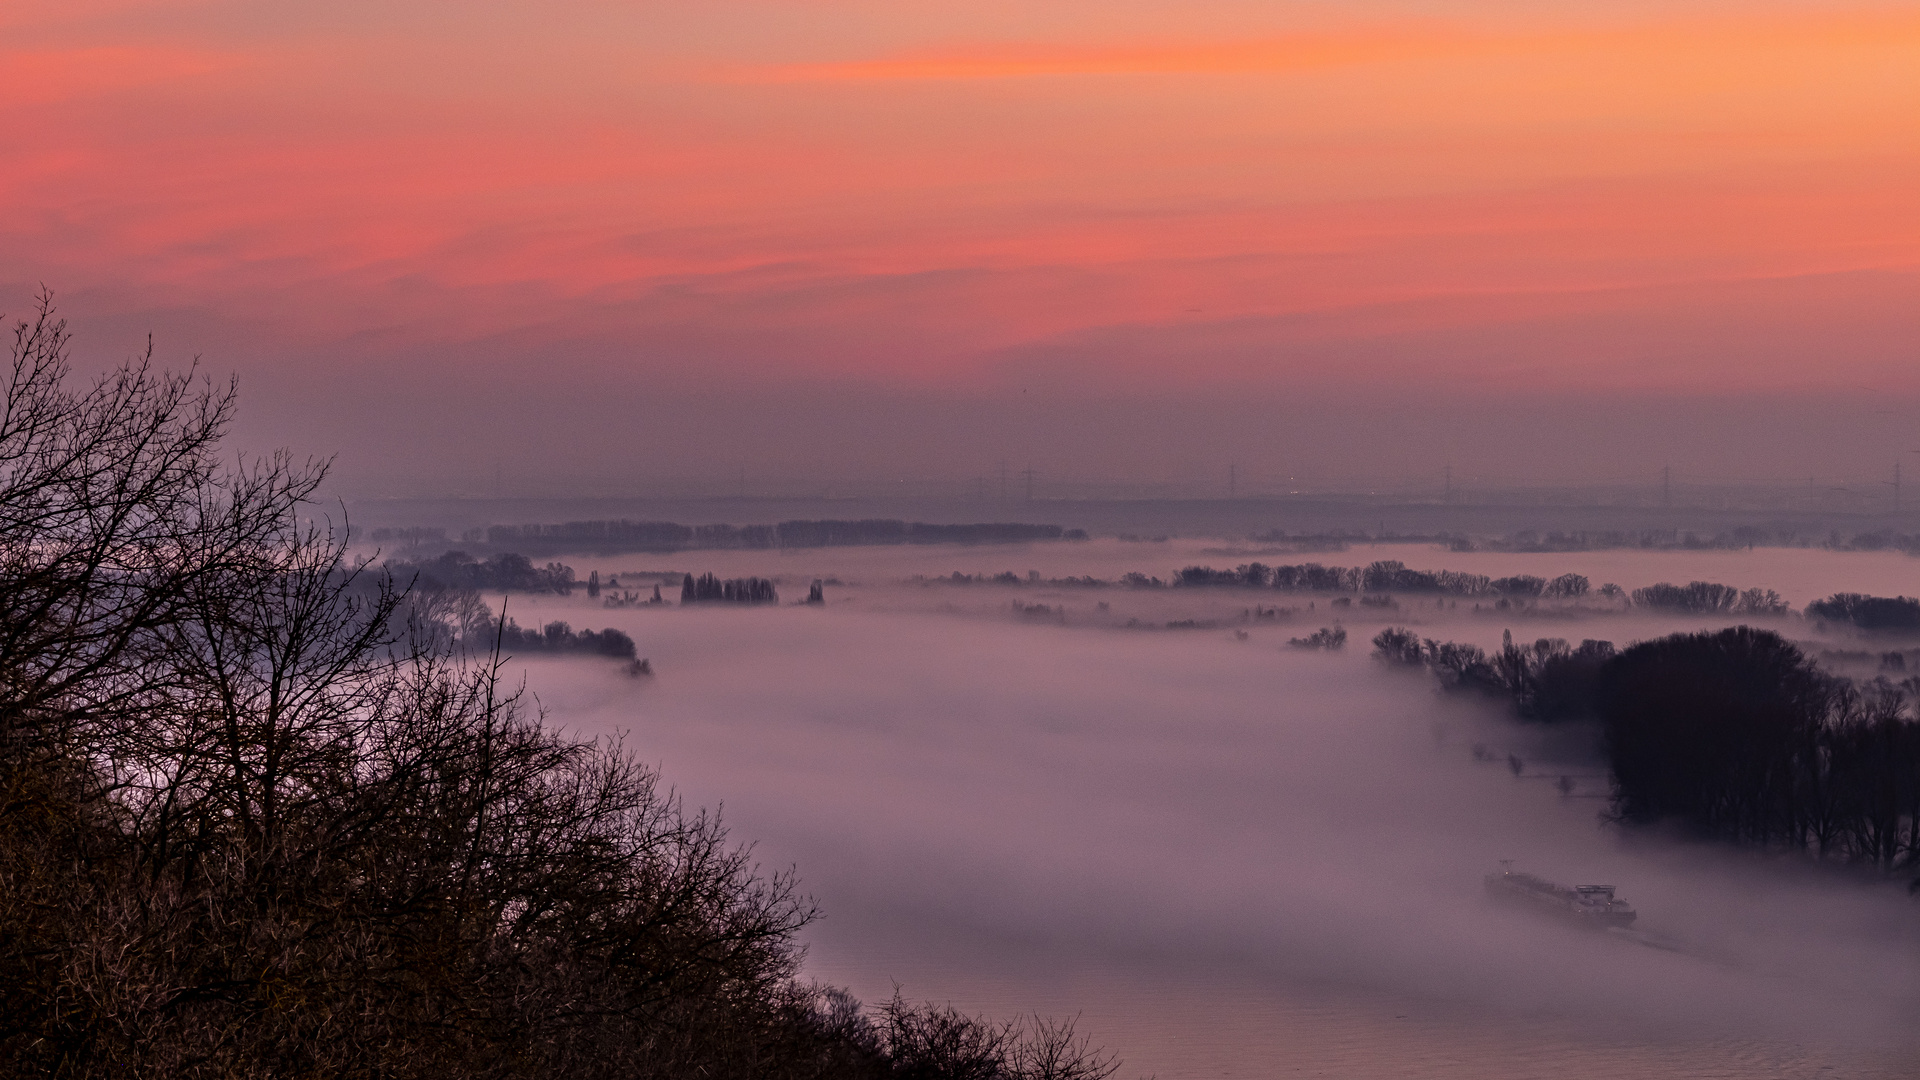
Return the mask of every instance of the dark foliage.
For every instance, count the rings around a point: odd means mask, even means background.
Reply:
[[[1676,820],[1708,836],[1873,863],[1887,869],[1912,868],[1920,858],[1920,717],[1915,717],[1912,680],[1898,686],[1879,679],[1860,686],[1822,673],[1794,646],[1770,631],[1739,627],[1709,634],[1677,635],[1633,647],[1603,672],[1598,698],[1616,778],[1616,811],[1626,821]]]
[[[710,573],[696,579],[690,574],[684,576],[681,604],[708,603],[763,604],[778,603],[777,591],[772,581],[761,578],[750,578],[722,580]]]
[[[1635,590],[1631,593],[1631,601],[1636,606],[1665,611],[1694,614],[1736,613],[1750,615],[1784,615],[1791,609],[1773,590],[1750,589],[1744,591],[1722,584],[1695,581],[1684,586],[1662,583]]]
[[[1233,570],[1215,570],[1208,567],[1192,566],[1184,568],[1175,575],[1172,583],[1177,586],[1188,587],[1218,586],[1264,588],[1270,580],[1271,571],[1260,563],[1251,563]]]
[[[1425,666],[1434,673],[1444,691],[1478,693],[1508,701],[1519,718],[1545,722],[1591,717],[1598,674],[1615,652],[1610,642],[1588,639],[1575,648],[1563,639],[1539,639],[1529,645],[1516,645],[1508,634],[1500,651],[1490,655],[1475,645],[1421,639],[1405,628],[1388,628],[1373,638],[1376,657],[1399,666]]]
[[[1398,560],[1380,560],[1363,567],[1330,567],[1315,563],[1270,567],[1252,562],[1227,571],[1196,565],[1179,570],[1173,584],[1190,587],[1268,588],[1291,592],[1362,593],[1420,593],[1467,597],[1491,595],[1577,599],[1589,593],[1589,582],[1580,575],[1568,574],[1550,581],[1534,577],[1511,577],[1494,581],[1487,576],[1445,570],[1431,571],[1410,569]]]
[[[1288,642],[1289,646],[1297,649],[1337,651],[1344,648],[1348,635],[1344,627],[1323,627],[1304,637],[1291,638]]]
[[[39,319],[21,326],[0,420],[0,938],[0,1075],[90,1077],[870,1078],[954,1075],[939,1055],[908,1057],[897,1031],[928,1025],[1013,1031],[900,1002],[871,1017],[843,995],[799,984],[794,933],[815,915],[790,874],[762,875],[711,814],[685,810],[649,770],[617,746],[563,736],[500,689],[498,664],[466,665],[416,609],[406,637],[393,633],[407,602],[388,576],[350,564],[336,535],[295,524],[320,471],[279,458],[235,470],[216,464],[232,392],[132,365],[77,393],[66,388],[65,329],[44,302]],[[997,1076],[1105,1076],[1103,1058],[1046,1024],[1000,1040]],[[1035,1072],[1029,1055],[1064,1045],[1067,1071]]]
[[[1546,580],[1536,576],[1520,575],[1493,580],[1490,584],[1491,590],[1502,595],[1520,597],[1538,597],[1543,593],[1547,584]]]
[[[1738,590],[1730,586],[1705,582],[1693,582],[1686,586],[1662,583],[1633,590],[1631,597],[1634,606],[1661,610],[1690,613],[1717,613],[1731,610],[1738,597]]]
[[[1105,1080],[1119,1070],[1119,1063],[1076,1034],[1074,1022],[1042,1019],[995,1023],[945,1007],[907,1004],[897,995],[882,1009],[876,1033],[890,1066],[890,1076],[902,1080]]]
[[[1510,702],[1519,716],[1543,721],[1595,717],[1602,727],[1612,776],[1614,816],[1630,824],[1672,823],[1707,837],[1870,864],[1891,871],[1920,869],[1920,680],[1853,682],[1821,672],[1800,650],[1773,631],[1741,626],[1714,632],[1672,635],[1615,653],[1609,643],[1588,641],[1573,649],[1558,639],[1505,647],[1491,657],[1475,646],[1420,640],[1405,629],[1388,629],[1374,638],[1375,655],[1396,665],[1430,667],[1444,689],[1478,691]]]
[[[1273,588],[1284,591],[1349,592],[1358,590],[1360,572],[1355,569],[1323,566],[1315,563],[1277,567],[1272,571],[1271,582]]]
[[[1543,590],[1543,595],[1556,598],[1577,599],[1588,594],[1590,587],[1590,581],[1583,575],[1568,573],[1547,582]]]
[[[1372,640],[1377,658],[1399,666],[1421,666],[1427,653],[1421,639],[1410,630],[1403,628],[1388,628],[1380,632]]]
[[[1510,646],[1503,650],[1502,659],[1510,671],[1516,710],[1522,718],[1545,721],[1583,719],[1593,716],[1600,673],[1616,653],[1610,641],[1587,639],[1574,648],[1561,639],[1540,639],[1528,650],[1520,650]]]
[[[1784,839],[1796,831],[1794,807],[1800,778],[1807,774],[1839,685],[1819,673],[1791,643],[1768,631],[1739,627],[1718,632],[1673,636],[1629,648],[1601,678],[1597,706],[1604,723],[1617,787],[1616,810],[1624,820],[1640,822],[1677,818],[1712,834],[1764,842]]]
[[[636,645],[630,636],[620,630],[609,628],[597,632],[590,630],[575,631],[564,621],[551,622],[538,630],[525,629],[509,620],[498,628],[499,648],[503,653],[572,653],[604,656],[617,659],[634,660],[637,654]]]
[[[502,553],[480,560],[462,551],[451,551],[434,558],[413,562],[389,560],[384,567],[401,585],[419,591],[473,590],[483,592],[516,592],[569,594],[579,584],[572,569],[556,562],[537,568],[526,555]]]
[[[1904,597],[1887,598],[1854,593],[1838,593],[1828,598],[1810,603],[1806,610],[1808,616],[1830,622],[1846,624],[1868,631],[1920,631],[1920,600]]]

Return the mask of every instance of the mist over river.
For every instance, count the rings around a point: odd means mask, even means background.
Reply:
[[[1587,730],[1519,725],[1484,704],[1439,698],[1425,674],[1386,670],[1369,657],[1368,637],[1387,624],[1483,645],[1548,636],[1628,641],[1737,621],[1602,611],[1500,611],[1402,596],[1397,609],[1329,607],[1329,597],[1267,592],[908,583],[955,572],[1108,578],[1132,569],[1165,578],[1182,565],[1401,559],[1414,568],[1501,574],[1577,572],[1626,587],[1700,579],[1778,590],[1797,607],[1833,591],[1920,592],[1920,563],[1901,555],[1798,550],[1522,555],[1379,546],[1307,555],[1193,540],[1161,544],[1097,542],[1026,547],[858,549],[566,558],[581,576],[683,571],[778,577],[783,606],[606,609],[582,596],[510,599],[516,621],[627,630],[659,674],[637,681],[603,660],[542,660],[526,665],[528,686],[559,726],[624,738],[693,804],[716,806],[769,870],[793,865],[826,916],[808,930],[807,973],[875,1002],[894,992],[992,1013],[1080,1014],[1082,1030],[1126,1059],[1123,1076],[1743,1077],[1906,1076],[1920,1069],[1920,906],[1884,880],[1604,826],[1605,770]],[[1636,936],[1584,932],[1487,904],[1480,879],[1503,859],[1557,881],[1611,883],[1641,911]],[[1289,649],[1286,640],[1338,621],[1352,637],[1340,653]],[[825,607],[795,606],[812,578],[831,578]],[[1814,626],[1794,617],[1768,622],[1792,639],[1814,642]],[[1242,622],[1242,611],[1262,604],[1292,611]],[[1014,603],[1047,606],[1044,619],[1017,616]]]

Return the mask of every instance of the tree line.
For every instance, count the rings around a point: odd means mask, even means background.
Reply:
[[[429,559],[413,560],[388,560],[384,565],[388,572],[411,588],[424,591],[471,590],[482,592],[515,592],[569,594],[581,585],[571,567],[553,561],[537,568],[527,555],[505,551],[482,559],[455,549]]]
[[[1519,601],[1538,599],[1578,600],[1594,593],[1603,599],[1652,610],[1706,614],[1785,615],[1792,609],[1774,590],[1742,589],[1722,584],[1697,581],[1682,585],[1660,583],[1628,592],[1609,582],[1595,590],[1586,576],[1570,573],[1550,579],[1532,575],[1492,576],[1444,570],[1412,570],[1399,560],[1380,560],[1366,566],[1342,567],[1311,563],[1270,567],[1254,561],[1228,570],[1192,565],[1177,572],[1169,584],[1178,587],[1226,587],[1294,592],[1383,594],[1408,593],[1463,597],[1488,597]],[[1136,587],[1158,587],[1161,579],[1130,573],[1121,582]]]
[[[44,297],[37,317],[19,325],[0,414],[0,1073],[51,1077],[873,1077],[1107,1077],[1115,1066],[1064,1023],[999,1023],[898,999],[874,1010],[801,978],[795,933],[817,915],[791,873],[764,874],[714,815],[686,807],[620,743],[585,741],[551,727],[501,682],[499,663],[464,659],[390,577],[348,557],[344,536],[309,518],[324,468],[282,455],[224,465],[218,448],[234,409],[233,385],[159,372],[144,358],[81,387],[68,376],[66,329]]]
[[[703,549],[767,549],[920,544],[994,544],[1087,539],[1086,531],[1047,524],[1005,523],[938,524],[890,519],[832,520],[794,520],[762,525],[711,524],[694,526],[672,523],[622,520],[578,521],[553,524],[497,525],[465,533],[462,541],[496,549],[540,552],[591,551],[606,553],[625,551],[664,552]],[[431,530],[383,530],[388,537],[401,541],[430,534]]]
[[[681,597],[681,604],[725,603],[753,605],[778,603],[778,595],[774,582],[768,579],[753,577],[721,580],[711,572],[696,578],[690,574],[684,576]]]
[[[1537,721],[1592,720],[1600,726],[1612,782],[1612,814],[1618,821],[1639,825],[1672,823],[1704,837],[1911,872],[1920,869],[1920,679],[1853,681],[1824,672],[1795,645],[1772,630],[1739,625],[1718,631],[1675,634],[1617,651],[1609,642],[1545,639],[1526,645],[1506,644],[1492,655],[1474,646],[1420,639],[1407,629],[1386,629],[1374,639],[1376,655],[1395,664],[1425,666],[1447,690],[1483,693],[1507,700],[1518,716]]]
[[[1586,577],[1570,573],[1551,580],[1525,574],[1500,578],[1445,570],[1427,571],[1410,569],[1399,560],[1380,560],[1363,567],[1337,567],[1311,563],[1270,567],[1255,561],[1226,571],[1195,565],[1180,569],[1171,584],[1183,587],[1223,586],[1296,592],[1373,593],[1397,592],[1428,593],[1457,596],[1487,596],[1577,598],[1585,596],[1592,586]]]

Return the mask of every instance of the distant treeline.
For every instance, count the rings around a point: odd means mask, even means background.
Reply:
[[[1611,582],[1594,588],[1586,576],[1569,573],[1551,579],[1527,574],[1501,577],[1444,570],[1414,570],[1397,560],[1380,560],[1363,567],[1324,566],[1318,563],[1272,566],[1254,562],[1227,569],[1191,565],[1176,572],[1169,581],[1133,571],[1113,580],[1090,577],[1040,578],[1037,573],[966,574],[958,572],[939,577],[917,576],[908,580],[921,585],[996,585],[1095,588],[1226,588],[1314,593],[1355,594],[1365,594],[1414,593],[1520,601],[1534,599],[1579,600],[1592,594],[1611,602],[1662,611],[1708,614],[1784,615],[1791,607],[1773,590],[1746,589],[1711,582],[1661,583],[1627,592]],[[1911,603],[1915,628],[1920,628],[1920,601],[1893,601],[1858,598],[1881,606],[1870,608],[1885,625],[1855,622],[1864,629],[1893,628],[1886,605]],[[1850,621],[1852,616],[1822,615],[1830,621]],[[1845,596],[1816,604],[1839,602]]]
[[[1808,604],[1806,612],[1809,617],[1829,622],[1850,624],[1861,629],[1873,631],[1920,631],[1920,600],[1904,597],[1886,598],[1850,593],[1838,593],[1826,599]]]
[[[1600,722],[1612,775],[1614,817],[1631,824],[1675,823],[1708,837],[1912,871],[1920,862],[1920,679],[1854,681],[1823,672],[1795,646],[1770,630],[1740,626],[1713,632],[1673,635],[1615,652],[1609,643],[1545,640],[1488,654],[1472,646],[1418,639],[1408,630],[1386,630],[1375,638],[1376,655],[1395,663],[1425,665],[1448,687],[1504,695],[1522,716],[1548,721],[1590,716]]]
[[[1634,590],[1630,597],[1634,606],[1667,611],[1704,614],[1731,613],[1758,615],[1781,615],[1790,612],[1790,606],[1772,590],[1750,589],[1744,591],[1728,585],[1696,581],[1684,586],[1662,583]]]
[[[1530,575],[1500,577],[1443,570],[1413,570],[1396,560],[1381,560],[1364,567],[1328,567],[1316,563],[1271,567],[1252,562],[1227,571],[1196,565],[1180,570],[1171,584],[1184,587],[1231,587],[1298,592],[1343,593],[1423,593],[1465,597],[1493,597],[1513,600],[1544,599],[1578,600],[1593,592],[1606,600],[1630,602],[1635,607],[1686,613],[1733,613],[1757,615],[1783,615],[1791,609],[1773,590],[1747,589],[1709,582],[1692,582],[1686,585],[1660,583],[1627,593],[1615,584],[1603,584],[1595,591],[1586,576],[1569,573],[1551,579]],[[1158,580],[1130,574],[1124,581],[1135,585],[1158,584]]]
[[[568,594],[579,585],[572,568],[554,561],[537,568],[525,554],[499,553],[482,560],[461,551],[449,551],[437,557],[418,561],[389,560],[383,565],[400,586],[429,591],[472,590],[487,592],[523,592]]]
[[[466,531],[460,542],[492,548],[547,554],[565,551],[619,552],[628,551],[662,552],[699,549],[761,549],[918,544],[994,544],[1054,540],[1085,540],[1087,532],[1055,525],[1011,523],[933,524],[890,519],[858,520],[797,520],[765,525],[714,524],[693,526],[675,523],[620,520],[579,521],[556,524],[502,525]],[[396,543],[407,546],[448,543],[444,529],[376,529],[369,535],[374,543]]]
[[[940,543],[983,544],[1088,538],[1085,530],[1017,523],[931,524],[889,519],[796,521],[759,525],[689,525],[621,519],[473,528],[453,537],[442,527],[382,527],[365,534],[373,543],[405,549],[461,544],[473,548],[503,548],[550,553],[565,551],[666,551]],[[1741,526],[1708,535],[1681,529],[1522,531],[1491,537],[1449,532],[1432,533],[1344,530],[1291,534],[1279,529],[1248,536],[1255,543],[1285,544],[1298,550],[1341,551],[1356,543],[1441,544],[1459,552],[1484,551],[1540,553],[1610,550],[1729,550],[1763,547],[1820,548],[1855,551],[1898,551],[1920,555],[1920,535],[1881,530],[1847,535],[1789,527]]]
[[[1294,538],[1294,542],[1328,542],[1342,545],[1357,540],[1372,542],[1439,542],[1460,553],[1478,550],[1521,553],[1575,552],[1619,549],[1703,551],[1747,549],[1757,547],[1819,548],[1856,551],[1897,550],[1920,555],[1920,536],[1884,530],[1844,536],[1836,531],[1821,533],[1803,528],[1741,526],[1709,535],[1678,529],[1541,531],[1524,530],[1498,537],[1472,537],[1461,533],[1431,537],[1385,533],[1358,537],[1346,534]]]
[[[1532,530],[1523,530],[1503,537],[1475,539],[1460,537],[1451,542],[1455,551],[1483,550],[1532,553],[1567,552],[1620,549],[1665,550],[1721,550],[1750,548],[1757,546],[1809,546],[1817,540],[1792,531],[1774,531],[1748,526],[1741,527],[1704,537],[1690,531],[1671,529],[1550,531],[1543,534]]]
[[[1179,570],[1172,584],[1179,586],[1223,586],[1272,589],[1291,592],[1421,592],[1463,596],[1493,595],[1579,598],[1591,590],[1588,578],[1570,573],[1550,580],[1526,575],[1494,579],[1489,576],[1448,571],[1413,571],[1397,560],[1381,560],[1364,567],[1329,567],[1314,563],[1269,567],[1255,561],[1226,571],[1195,565]]]
[[[637,656],[636,644],[630,636],[620,630],[609,628],[597,632],[590,630],[574,631],[566,621],[554,621],[537,630],[523,628],[509,619],[504,627],[497,629],[502,652],[518,653],[587,654],[634,661]]]

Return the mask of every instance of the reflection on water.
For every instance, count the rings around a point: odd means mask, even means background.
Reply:
[[[642,685],[589,661],[539,664],[530,682],[559,723],[630,734],[631,745],[697,803],[717,804],[768,865],[796,864],[828,917],[810,931],[810,972],[875,1000],[893,989],[991,1012],[1081,1012],[1086,1032],[1158,1076],[1891,1076],[1912,1074],[1920,915],[1898,889],[1670,842],[1627,841],[1596,823],[1600,800],[1562,797],[1550,779],[1592,770],[1590,742],[1576,734],[1525,729],[1436,698],[1423,680],[1380,673],[1365,656],[1370,617],[1419,622],[1434,635],[1498,639],[1499,617],[1432,608],[1346,615],[1355,643],[1342,655],[1308,654],[1282,646],[1297,625],[1154,633],[1101,629],[1090,597],[1069,596],[1069,626],[1016,622],[1003,592],[889,585],[955,568],[952,549],[810,553],[805,575],[828,576],[843,553],[858,560],[858,584],[830,591],[827,609],[599,611],[582,600],[514,601],[523,624],[550,617],[629,630],[661,675]],[[1674,952],[1648,949],[1485,905],[1479,877],[1504,857],[1555,879],[1615,883]],[[1723,564],[1673,568],[1663,552],[1616,575],[1627,586],[1696,576],[1785,590],[1740,553],[1716,553]],[[1795,589],[1900,591],[1899,581],[1846,579],[1867,564],[1856,557],[1796,551]],[[1673,628],[1643,617],[1594,616],[1563,624],[1536,618],[1515,635],[1642,637]],[[1234,606],[1237,597],[1110,594],[1109,623],[1128,604]],[[1494,567],[1427,550],[1406,562],[1476,571],[1542,572],[1507,555]],[[1049,577],[1115,571],[1065,564],[1033,567]],[[717,571],[779,573],[778,555]],[[997,568],[996,551],[980,549],[967,568]],[[1575,557],[1531,556],[1582,573]]]

